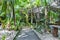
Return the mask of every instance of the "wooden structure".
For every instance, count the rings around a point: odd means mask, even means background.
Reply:
[[[60,26],[58,25],[51,25],[49,26],[53,28],[52,33],[54,37],[58,37],[58,28],[60,28]]]

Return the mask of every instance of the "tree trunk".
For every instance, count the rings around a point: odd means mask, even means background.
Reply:
[[[13,16],[14,24],[16,27],[16,21],[15,17],[14,6],[13,7]]]

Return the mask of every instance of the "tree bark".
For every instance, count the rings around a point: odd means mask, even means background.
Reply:
[[[16,21],[15,16],[14,5],[13,6],[13,16],[14,24],[16,27]]]

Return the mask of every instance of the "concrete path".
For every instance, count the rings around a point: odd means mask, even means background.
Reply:
[[[20,34],[16,37],[16,40],[40,40],[38,36],[35,34],[33,30],[29,29],[24,29],[20,32],[22,33],[18,33]]]

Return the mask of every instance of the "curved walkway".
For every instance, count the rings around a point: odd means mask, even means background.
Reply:
[[[36,35],[32,29],[23,29],[21,32],[21,34],[20,32],[16,38],[16,40],[40,40],[38,36]]]

